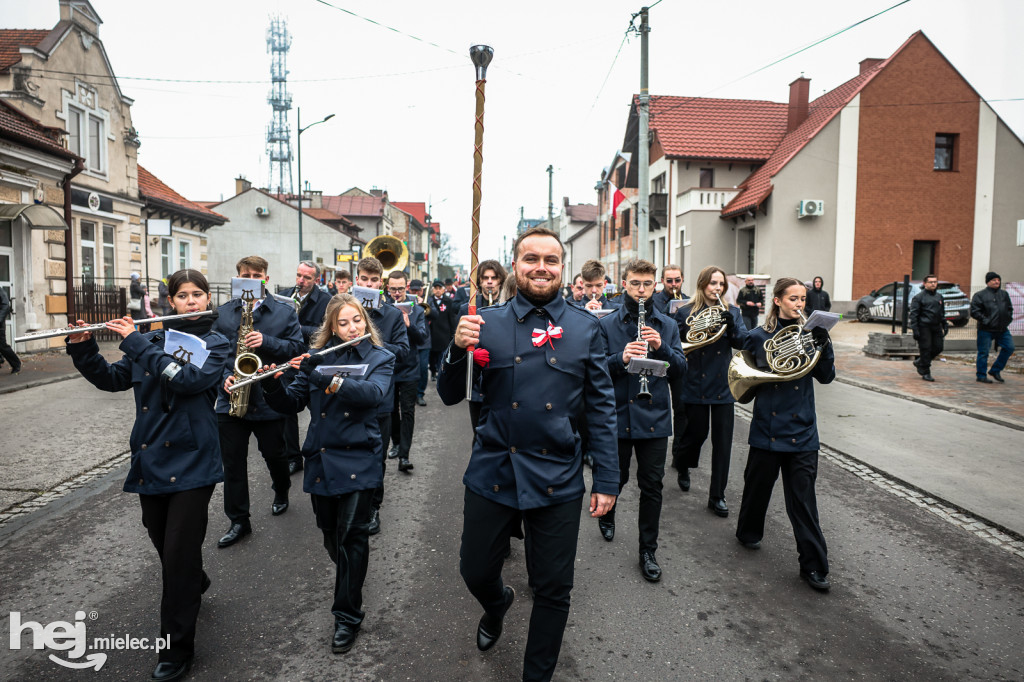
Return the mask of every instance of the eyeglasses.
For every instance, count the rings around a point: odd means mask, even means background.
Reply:
[[[666,278],[663,282],[673,284],[682,282],[682,278]]]
[[[387,291],[391,294],[400,294],[406,292],[406,287],[388,287]]]
[[[653,280],[639,281],[633,280],[626,283],[632,288],[637,288],[635,289],[643,288],[647,289],[652,288],[655,284]]]

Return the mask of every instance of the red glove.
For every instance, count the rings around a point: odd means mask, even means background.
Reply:
[[[474,362],[482,368],[485,368],[489,362],[489,353],[486,349],[478,348],[474,350],[473,356]]]

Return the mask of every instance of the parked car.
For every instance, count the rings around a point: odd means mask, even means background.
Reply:
[[[891,321],[895,310],[896,320],[902,319],[903,309],[903,283],[896,284],[894,297],[894,283],[889,283],[863,297],[857,302],[856,311],[857,319],[862,322],[875,321]],[[946,281],[939,281],[937,291],[944,299],[946,318],[953,326],[962,327],[969,322],[970,300],[959,287],[958,284]],[[915,296],[923,290],[923,281],[910,281],[909,300],[913,300]]]

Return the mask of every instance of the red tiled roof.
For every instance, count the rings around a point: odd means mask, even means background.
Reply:
[[[322,198],[324,208],[334,213],[345,216],[362,216],[379,217],[383,215],[383,197],[369,196],[326,196]]]
[[[391,202],[392,205],[409,214],[415,218],[421,225],[426,226],[427,222],[426,202]]]
[[[598,212],[596,205],[586,204],[577,204],[566,207],[567,212],[571,220],[581,222],[593,222],[597,220]]]
[[[786,134],[788,104],[756,100],[717,99],[652,95],[650,99],[650,128],[654,131],[667,157],[763,161],[769,157]]]
[[[50,29],[0,29],[0,72],[5,72],[13,65],[21,61],[20,47],[34,47],[50,33]]]
[[[350,222],[345,217],[323,208],[305,208],[303,211],[304,214],[318,220],[325,221],[339,221]]]
[[[146,199],[154,200],[174,207],[187,213],[196,214],[216,224],[222,224],[227,221],[225,217],[196,202],[190,201],[172,189],[143,167],[138,164],[138,183],[140,194]]]
[[[63,137],[65,133],[62,129],[44,125],[23,113],[12,105],[0,99],[0,136],[4,137],[45,150],[65,158],[74,159],[79,158],[63,146]]]

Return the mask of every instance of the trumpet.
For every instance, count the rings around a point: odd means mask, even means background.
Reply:
[[[17,343],[26,342],[80,333],[103,331],[107,329],[106,323],[98,323],[79,327],[70,325],[62,328],[28,333],[13,340]],[[215,315],[217,311],[211,310],[205,311],[171,315],[135,320],[136,324],[147,324],[178,319]]]
[[[639,380],[640,390],[636,397],[636,400],[652,400],[652,395],[649,389],[649,381],[648,376],[644,373],[640,373]],[[638,298],[638,314],[637,341],[643,341],[642,334],[642,330],[646,323],[645,319],[646,315],[645,304],[645,298]]]
[[[286,368],[277,368],[265,371],[263,367],[251,376],[234,384],[228,389],[229,393],[239,389],[264,380],[274,375],[279,371],[285,371],[295,368],[288,367]],[[317,352],[310,354],[311,357],[322,355],[348,347],[371,337],[370,333],[364,335],[343,343],[323,349]]]
[[[722,337],[725,332],[726,328],[723,322],[723,315],[729,314],[726,304],[721,300],[721,296],[716,294],[718,305],[705,308],[694,314],[689,315],[686,320],[689,329],[681,343],[684,354],[687,354],[696,349],[712,344]]]
[[[741,403],[747,403],[751,401],[757,388],[764,383],[793,381],[801,378],[813,370],[820,358],[821,350],[814,342],[811,333],[802,331],[806,321],[801,311],[797,310],[800,319],[794,324],[787,326],[765,341],[764,345],[769,371],[764,371],[757,368],[755,357],[748,351],[741,351],[734,355],[728,367],[727,378],[730,391],[735,399]]]

